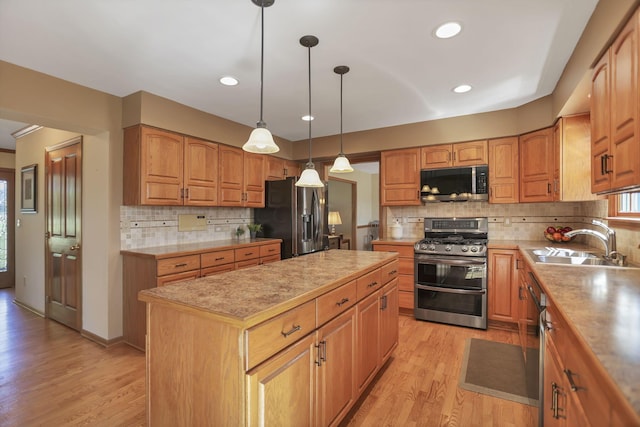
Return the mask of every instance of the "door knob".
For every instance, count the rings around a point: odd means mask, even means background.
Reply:
[[[80,249],[80,245],[79,243],[75,245],[72,245],[69,249],[73,251],[74,250],[76,250]]]

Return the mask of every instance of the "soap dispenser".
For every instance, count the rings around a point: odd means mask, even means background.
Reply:
[[[403,229],[401,224],[400,224],[398,219],[396,218],[394,224],[390,227],[391,229],[391,235],[392,239],[401,239],[403,234]]]

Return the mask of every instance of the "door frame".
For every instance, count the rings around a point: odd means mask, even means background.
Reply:
[[[9,168],[0,168],[0,173],[6,173],[8,178],[7,193],[7,265],[8,283],[0,283],[0,288],[10,288],[15,287],[15,229],[16,225],[15,220],[15,169]]]

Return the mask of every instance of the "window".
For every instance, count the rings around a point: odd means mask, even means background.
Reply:
[[[635,192],[633,193],[625,193],[612,196],[609,197],[609,213],[610,217],[616,217],[622,220],[625,218],[629,218],[636,222],[640,220],[640,192]]]

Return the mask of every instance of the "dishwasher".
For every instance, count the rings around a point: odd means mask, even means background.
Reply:
[[[552,328],[547,320],[546,301],[546,297],[539,283],[532,272],[528,272],[529,278],[527,285],[527,290],[536,306],[539,316],[539,354],[537,362],[538,366],[538,411],[539,419],[538,426],[543,427],[544,405],[544,365],[545,343],[545,333]],[[527,361],[526,363],[531,363]]]

